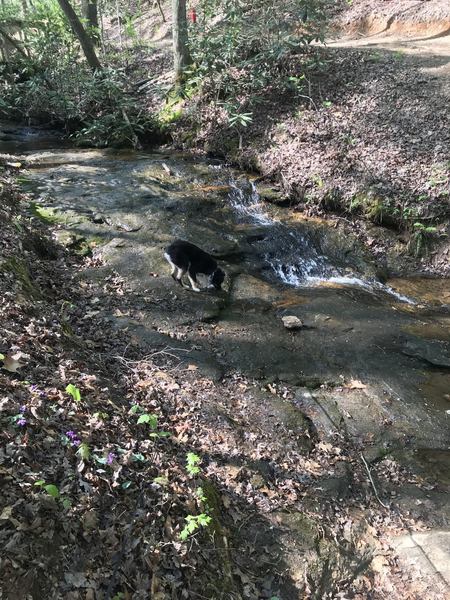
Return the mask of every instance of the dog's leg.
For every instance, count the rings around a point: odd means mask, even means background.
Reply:
[[[172,270],[171,271],[171,276],[175,281],[179,282],[179,273],[181,269],[175,265],[172,261],[170,257],[166,252],[164,255],[166,259],[170,265]]]
[[[182,280],[183,277],[186,273],[187,272],[180,268],[178,268],[178,271],[175,280],[183,287],[187,289],[188,289],[188,287]]]
[[[192,290],[196,292],[200,292],[201,291],[199,287],[198,288],[198,283],[196,279],[196,274],[194,271],[190,270],[188,272],[188,278],[192,288]]]

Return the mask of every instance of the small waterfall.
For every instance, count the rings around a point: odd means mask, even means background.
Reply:
[[[230,204],[242,219],[261,226],[264,231],[264,235],[260,241],[255,242],[265,261],[276,278],[287,285],[298,287],[319,285],[328,282],[340,285],[356,286],[372,292],[382,292],[390,294],[400,301],[415,305],[413,300],[396,292],[391,288],[375,280],[365,280],[345,267],[340,268],[332,264],[328,258],[321,251],[318,241],[314,240],[314,236],[290,227],[271,217],[264,202],[260,198],[256,187],[252,182],[231,180],[230,185],[231,190],[228,197]]]
[[[253,182],[243,182],[239,185],[237,181],[231,179],[230,184],[231,190],[229,194],[229,201],[231,206],[242,216],[249,217],[252,222],[262,225],[270,226],[274,224],[273,220],[265,211],[256,187]]]

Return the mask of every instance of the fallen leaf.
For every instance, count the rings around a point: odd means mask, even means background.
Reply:
[[[24,355],[20,352],[14,354],[10,355],[6,355],[3,361],[3,368],[10,372],[18,372],[16,371],[25,365],[19,361]]]
[[[7,506],[5,507],[4,507],[2,512],[0,516],[0,520],[8,520],[12,515],[13,506]]]
[[[230,498],[226,495],[222,495],[222,502],[225,508],[227,509],[230,507],[231,503],[231,502]]]
[[[364,384],[360,381],[358,380],[352,380],[345,386],[343,386],[347,389],[366,389],[367,387],[368,386]]]

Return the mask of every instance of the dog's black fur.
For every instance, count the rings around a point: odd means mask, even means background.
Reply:
[[[225,277],[224,271],[218,267],[217,263],[213,257],[198,247],[188,241],[176,240],[165,250],[165,257],[172,266],[172,276],[179,284],[183,286],[182,278],[187,272],[189,280],[194,291],[200,291],[196,277],[199,274],[209,275],[209,282],[216,290],[220,290]]]

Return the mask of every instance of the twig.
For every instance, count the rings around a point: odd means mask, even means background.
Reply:
[[[154,5],[157,4],[158,7],[162,17],[163,22],[164,22],[165,24],[166,20],[163,10],[161,6],[160,0],[155,0]]]
[[[176,359],[180,360],[179,356],[172,352],[184,352],[188,353],[192,351],[192,349],[182,348],[174,348],[167,345],[164,349],[157,351],[145,356],[138,360],[125,359],[125,357],[117,355],[115,357],[118,361],[122,363],[130,369],[134,366],[142,365],[151,361],[155,356],[162,355],[169,356]]]
[[[389,509],[389,506],[388,506],[382,502],[379,496],[375,485],[372,477],[370,471],[369,467],[362,453],[360,455],[366,470],[373,489],[375,494],[376,498],[380,504],[382,506],[387,509]]]
[[[297,94],[298,97],[303,98],[309,100],[311,106],[312,105],[316,111],[318,108],[316,104],[312,98],[310,96],[301,94]]]
[[[122,108],[122,115],[130,131],[131,135],[131,140],[133,144],[134,149],[140,150],[142,147],[130,121],[128,116],[124,108]]]

